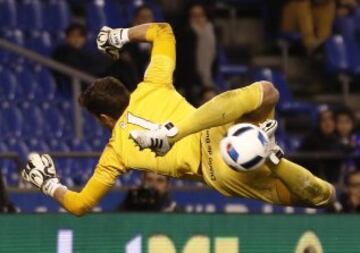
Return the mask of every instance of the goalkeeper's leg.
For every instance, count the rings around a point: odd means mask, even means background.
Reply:
[[[225,92],[215,97],[200,107],[195,111],[186,117],[176,125],[178,129],[178,133],[169,140],[173,143],[189,135],[203,130],[222,125],[239,120],[241,118],[249,122],[258,122],[266,115],[270,114],[278,100],[279,95],[278,92],[270,82],[260,81],[246,87]]]
[[[330,204],[335,201],[336,195],[335,188],[329,183],[315,176],[309,171],[297,164],[283,158],[280,160],[279,164],[275,165],[272,163],[268,162],[267,166],[284,184],[293,195],[295,195],[298,203],[293,204],[315,207],[322,207]]]
[[[258,122],[271,114],[279,96],[278,92],[271,83],[264,81],[260,81],[246,87],[225,92],[215,97],[187,116],[179,122],[176,122],[176,127],[170,122],[166,123],[156,130],[135,130],[130,132],[129,137],[134,140],[137,145],[142,149],[149,148],[158,155],[162,155],[166,154],[174,143],[189,135],[211,128],[224,125],[240,120],[259,123]]]

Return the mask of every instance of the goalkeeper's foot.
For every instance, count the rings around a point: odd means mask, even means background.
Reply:
[[[173,123],[167,122],[159,127],[158,129],[152,130],[135,130],[130,132],[129,138],[133,140],[140,149],[141,150],[148,148],[158,156],[163,156],[170,150],[172,145],[170,144],[169,137],[173,137],[177,134],[178,130]]]
[[[268,161],[275,165],[279,164],[282,157],[283,158],[284,157],[284,153],[280,146],[276,144],[275,136],[275,132],[278,126],[277,120],[269,119],[259,125],[260,129],[261,129],[267,134],[269,141],[269,146]]]

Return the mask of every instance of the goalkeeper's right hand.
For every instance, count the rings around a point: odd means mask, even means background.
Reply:
[[[56,174],[56,171],[54,163],[50,155],[46,154],[31,153],[28,157],[28,161],[25,169],[22,170],[22,176],[24,180],[31,183],[38,188],[45,194],[54,197],[55,190],[60,187],[67,188],[61,184],[59,179]]]
[[[128,33],[129,29],[125,28],[112,29],[112,28],[105,26],[103,26],[100,30],[97,36],[97,45],[98,49],[108,54],[113,58],[118,59],[119,57],[119,51],[129,40]]]

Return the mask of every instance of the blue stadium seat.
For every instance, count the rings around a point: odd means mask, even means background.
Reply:
[[[327,41],[325,49],[326,49],[326,64],[327,68],[330,72],[334,72],[338,74],[342,73],[360,75],[360,46],[356,43],[355,38],[345,37],[341,35],[334,35]]]
[[[56,107],[49,103],[43,103],[41,108],[43,113],[44,119],[44,127],[45,133],[43,134],[47,137],[52,138],[58,138],[63,137],[66,125],[67,124],[72,124],[72,123],[71,119],[66,122],[64,118]]]
[[[35,77],[37,81],[38,84],[36,93],[36,97],[35,99],[39,101],[51,101],[55,99],[56,93],[56,83],[51,73],[47,69],[43,68],[40,66],[35,66],[34,71]]]
[[[113,0],[107,0],[106,2],[105,0],[104,10],[108,26],[113,27],[125,27],[129,24],[127,19],[126,19],[121,11],[121,7],[119,3],[119,1]]]
[[[104,136],[104,128],[96,121],[95,117],[88,112],[84,110],[83,113],[83,118],[84,122],[83,126],[84,132],[84,137],[88,139],[92,139],[100,136]]]
[[[346,38],[353,38],[355,35],[358,24],[357,26],[356,22],[356,16],[352,15],[348,15],[346,16],[341,16],[336,18],[334,25],[334,30]]]
[[[47,144],[40,138],[28,138],[25,142],[30,153],[31,152],[37,152],[44,153],[49,151],[49,148]]]
[[[43,6],[41,1],[39,0],[24,0],[19,4],[18,5],[18,24],[21,29],[25,31],[29,31],[40,30],[43,28]]]
[[[9,148],[9,151],[13,152],[17,152],[20,157],[23,161],[26,161],[26,159],[30,151],[29,150],[25,141],[19,138],[16,138],[12,137],[8,139],[7,140],[7,144]]]
[[[67,1],[61,0],[50,0],[44,7],[44,12],[46,16],[46,21],[44,24],[44,29],[53,34],[56,34],[65,30],[68,25],[69,25],[70,21],[70,16],[71,16],[69,8]]]
[[[5,68],[1,67],[0,68],[0,99],[3,100],[14,100],[16,96],[17,79],[16,78],[14,74],[9,70]]]
[[[329,71],[332,72],[340,73],[345,72],[349,72],[350,68],[350,65],[348,59],[348,52],[345,41],[344,37],[340,35],[334,35],[327,41],[325,46],[326,54],[326,65]]]
[[[44,132],[43,127],[45,123],[43,117],[42,112],[39,107],[33,105],[32,103],[28,102],[23,102],[21,108],[23,116],[23,120],[22,129],[23,136],[34,137],[42,137],[43,133]]]
[[[17,25],[17,5],[15,0],[0,0],[0,29],[5,28],[7,29],[16,27]]]
[[[104,9],[105,4],[103,0],[94,0],[92,1],[87,3],[86,6],[86,14],[87,26],[90,32],[94,32],[97,33],[99,29],[103,26],[107,25],[107,21]]]
[[[20,46],[24,46],[24,35],[22,31],[18,29],[11,29],[5,28],[7,29],[2,29],[0,32],[0,37],[10,42]],[[6,50],[0,50],[0,63],[6,64],[9,67],[17,64],[20,63],[24,62],[24,58],[18,55]]]
[[[30,35],[25,44],[27,48],[41,54],[46,56],[50,56],[52,51],[53,47],[50,34],[47,32],[45,32],[33,31]]]
[[[21,111],[13,104],[7,101],[3,101],[1,105],[1,109],[2,117],[3,120],[0,125],[2,136],[4,138],[16,137],[20,137],[22,134],[22,127],[23,119]]]
[[[15,73],[17,77],[16,100],[32,100],[36,98],[36,92],[38,84],[35,79],[32,70],[31,70],[23,65],[22,66],[18,65],[15,69]]]

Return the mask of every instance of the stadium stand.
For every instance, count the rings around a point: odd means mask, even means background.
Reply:
[[[49,69],[39,65],[11,52],[0,49],[0,152],[15,151],[24,159],[29,151],[67,152],[72,151],[101,151],[107,141],[109,134],[97,124],[94,118],[86,112],[83,112],[84,125],[83,123],[84,140],[76,140],[72,122],[73,118],[72,97],[66,97],[59,95],[56,82]],[[65,29],[73,19],[69,2],[62,0],[51,0],[47,1],[33,0],[0,0],[0,37],[45,56],[50,56],[54,47],[62,41]],[[306,114],[310,123],[315,121],[316,115],[316,108],[313,104],[295,99],[290,87],[281,71],[270,68],[253,68],[249,65],[234,65],[229,63],[224,50],[219,50],[220,74],[216,80],[220,89],[227,89],[226,80],[229,76],[248,74],[255,80],[268,80],[274,83],[282,95],[278,107],[281,117],[279,119],[281,124],[278,136],[288,151],[294,151],[299,147],[300,137],[296,135],[290,137],[285,131],[285,124],[282,117]],[[335,34],[326,42],[325,51],[325,61],[328,72],[353,76],[360,76],[360,7],[353,16],[338,20],[335,27],[339,34]],[[100,27],[104,25],[115,26],[126,26],[130,21],[136,7],[145,2],[153,9],[157,21],[165,20],[160,7],[156,1],[117,1],[112,0],[106,1],[92,0],[85,3],[85,19],[89,33],[89,37],[93,38]],[[96,164],[96,159],[72,158],[57,158],[56,162],[60,175],[69,186],[80,186],[87,180]],[[21,185],[16,165],[12,160],[0,160],[1,170],[8,186],[17,186]],[[118,179],[117,186],[131,186],[139,182],[138,173],[130,173]],[[198,186],[197,182],[175,181],[174,186]],[[229,1],[233,5],[239,1]],[[39,141],[40,135],[44,141]]]

